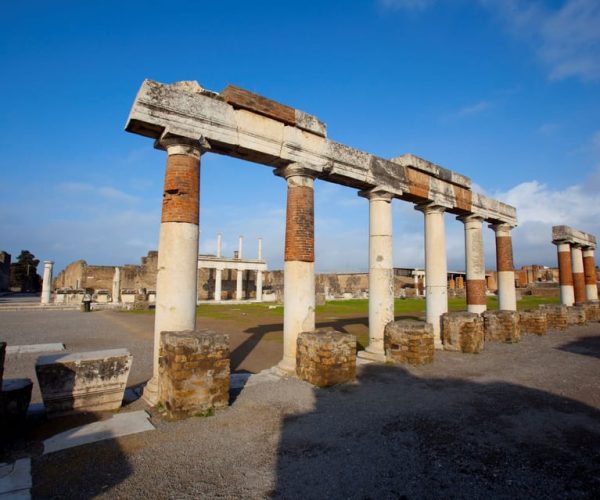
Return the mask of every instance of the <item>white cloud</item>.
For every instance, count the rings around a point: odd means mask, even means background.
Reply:
[[[110,186],[96,186],[88,183],[78,182],[64,182],[56,185],[56,190],[63,195],[85,195],[88,200],[90,196],[97,196],[107,200],[121,202],[129,204],[137,202],[138,198],[125,192]]]

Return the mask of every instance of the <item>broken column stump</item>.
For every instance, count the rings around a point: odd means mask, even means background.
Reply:
[[[386,325],[384,332],[384,346],[386,357],[388,360],[400,363],[407,363],[413,365],[422,365],[432,363],[434,359],[434,338],[433,327],[431,324],[415,320],[401,320],[399,321],[391,322]]]
[[[576,306],[567,306],[568,322],[569,325],[586,325],[586,311],[583,305],[578,305]]]
[[[546,313],[547,323],[548,329],[565,330],[568,326],[568,313],[567,306],[560,304],[543,304],[538,307]]]
[[[113,349],[109,350],[41,356],[37,359],[35,368],[46,411],[49,416],[61,415],[76,412],[86,412],[118,410],[121,405],[132,361],[132,357],[127,349]]]
[[[164,406],[170,417],[176,419],[205,414],[217,408],[227,406],[229,402],[230,374],[230,359],[229,336],[209,330],[162,332],[161,339],[159,365],[159,402]]]
[[[539,336],[546,335],[548,328],[546,312],[541,309],[534,309],[530,310],[519,311],[521,328],[522,332],[527,333],[534,334]]]
[[[479,314],[466,312],[448,312],[441,315],[441,327],[442,339],[444,350],[453,351],[457,351],[465,353],[478,353],[482,351],[484,346],[484,320]]]
[[[595,322],[600,321],[600,303],[598,302],[589,301],[582,304],[583,309],[584,308],[586,316],[586,321],[590,321]]]
[[[354,335],[324,328],[313,331],[300,333],[297,338],[296,367],[297,376],[302,380],[319,387],[326,387],[354,380],[356,373],[356,339]]]
[[[18,425],[24,422],[31,399],[33,383],[29,378],[20,378],[18,379],[8,379],[3,381],[0,387],[0,426],[8,425],[13,426]]]
[[[519,313],[516,311],[502,310],[495,310],[491,311],[486,311],[482,313],[484,324],[485,341],[495,341],[511,343],[519,342],[521,338],[521,329],[519,319]]]

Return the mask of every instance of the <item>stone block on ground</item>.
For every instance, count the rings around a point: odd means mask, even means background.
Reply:
[[[543,304],[538,307],[542,310],[546,312],[547,324],[548,329],[565,330],[568,326],[568,313],[567,306],[560,304]]]
[[[391,322],[386,325],[384,332],[384,346],[386,358],[392,361],[414,365],[420,365],[433,363],[435,350],[434,343],[433,325],[425,322],[416,320],[401,320],[399,321]]]
[[[567,306],[568,322],[569,325],[586,325],[586,311],[583,305],[578,305],[576,306]]]
[[[38,357],[36,364],[36,372],[45,407],[48,415],[58,415],[77,412],[117,410],[121,405],[132,361],[132,357],[127,349],[113,349],[109,350],[61,354]]]
[[[589,321],[595,322],[600,321],[600,302],[589,301],[591,302],[586,302],[582,304],[583,309],[584,308],[586,316],[586,321],[591,322]]]
[[[226,407],[229,403],[230,373],[230,352],[228,335],[208,330],[196,330],[198,331],[161,332],[159,368],[159,400],[171,418],[182,418],[205,413],[219,407]]]
[[[521,330],[519,318],[519,314],[517,311],[501,310],[495,310],[491,311],[485,311],[482,315],[484,322],[485,341],[496,341],[512,343],[520,342],[521,336]]]
[[[441,315],[441,331],[444,350],[461,352],[466,353],[478,353],[482,351],[484,346],[484,320],[479,314],[467,312],[448,312]]]
[[[316,386],[326,387],[353,380],[356,374],[356,336],[346,333],[342,333],[329,328],[324,328],[313,331],[300,333],[297,338],[296,373],[299,378]]]
[[[528,333],[540,336],[547,334],[548,328],[546,312],[541,309],[534,309],[530,310],[524,310],[519,312],[520,318],[521,329],[523,333]]]
[[[0,387],[0,427],[7,425],[17,425],[25,420],[27,412],[31,399],[33,383],[30,379],[24,378],[18,379],[5,379]]]

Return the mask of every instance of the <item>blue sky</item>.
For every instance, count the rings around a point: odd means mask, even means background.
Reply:
[[[229,82],[316,115],[327,124],[329,138],[387,158],[410,152],[471,177],[478,190],[517,206],[520,224],[514,232],[515,263],[555,265],[555,247],[549,242],[552,224],[566,224],[600,235],[600,3],[596,0],[527,1],[457,0],[410,0],[308,1],[298,2],[27,1],[6,3],[0,13],[0,90],[3,100],[0,116],[0,248],[16,256],[22,248],[31,250],[38,258],[55,260],[58,270],[77,258],[96,264],[117,265],[136,262],[157,245],[165,154],[152,148],[152,141],[122,131],[131,105],[143,78],[160,81],[197,80],[202,86],[220,92]],[[223,232],[225,254],[232,254],[240,234],[245,235],[247,257],[256,256],[256,238],[264,237],[264,252],[271,269],[282,268],[286,184],[266,167],[206,153],[201,160],[201,252],[214,253],[217,232]],[[316,268],[320,271],[356,271],[367,270],[368,204],[354,190],[316,181]],[[394,260],[396,266],[423,266],[423,217],[406,202],[394,201]],[[464,269],[463,225],[448,214],[446,220],[449,268]],[[492,230],[485,230],[487,267],[494,267]]]

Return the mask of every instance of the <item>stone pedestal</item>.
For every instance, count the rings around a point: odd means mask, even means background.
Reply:
[[[208,330],[199,331],[162,332],[159,365],[159,403],[163,405],[171,418],[183,418],[207,412],[215,408],[228,406],[229,400],[230,374],[229,336]]]
[[[596,322],[600,321],[600,303],[596,301],[592,302],[584,302],[582,305],[585,311],[586,317],[586,321],[589,322],[591,321]]]
[[[546,312],[540,309],[533,310],[519,311],[521,328],[523,333],[527,333],[539,335],[546,335],[548,328]]]
[[[568,322],[569,325],[586,325],[586,311],[584,306],[567,306]]]
[[[414,365],[420,365],[432,363],[434,359],[435,346],[434,345],[434,333],[432,324],[414,320],[401,320],[387,324],[385,329],[384,340],[385,350],[387,359],[392,361]]]
[[[120,409],[132,361],[132,357],[127,349],[113,349],[110,350],[42,356],[37,359],[35,368],[45,407],[48,415],[58,415],[81,411],[106,411]]]
[[[544,304],[539,306],[540,309],[546,313],[547,323],[548,329],[565,330],[568,326],[568,313],[567,306],[560,304]]]
[[[296,355],[296,373],[299,378],[318,387],[326,387],[353,380],[356,373],[356,338],[350,334],[338,332],[332,329],[318,329],[311,332],[303,332],[298,335]]]
[[[442,315],[441,319],[442,339],[445,350],[452,351],[457,351],[465,353],[478,353],[482,351],[484,346],[484,321],[482,317],[476,313],[462,312],[450,312]]]
[[[485,341],[495,341],[511,343],[519,342],[521,338],[521,329],[519,319],[519,315],[518,311],[499,310],[487,311],[483,313],[484,325]]]
[[[17,425],[25,421],[27,412],[31,399],[33,383],[30,379],[25,378],[21,379],[12,379],[4,380],[0,386],[0,426],[9,425]]]

